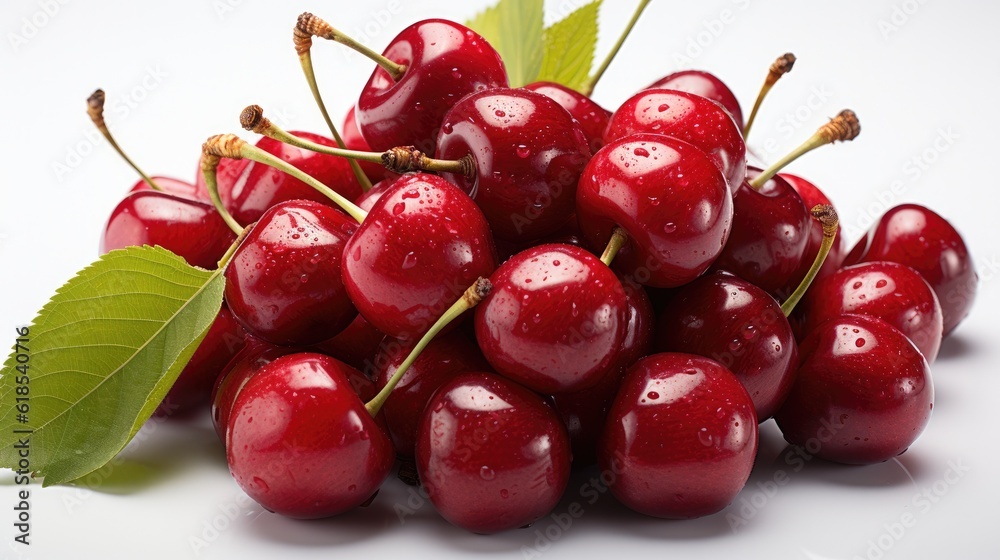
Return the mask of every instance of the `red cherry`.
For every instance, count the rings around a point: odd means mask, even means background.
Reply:
[[[745,280],[720,271],[679,288],[659,320],[657,327],[657,349],[661,351],[689,352],[713,359],[728,368],[744,386],[752,399],[758,419],[761,423],[768,419],[785,399],[791,387],[798,362],[798,353],[793,332],[780,306],[771,295]]]
[[[350,380],[365,384],[370,395],[375,389],[359,372],[332,358],[318,354],[300,353],[279,357],[263,367],[247,381],[237,397],[229,417],[227,456],[230,471],[242,489],[257,502],[270,511],[297,518],[316,518],[336,515],[357,507],[370,499],[390,473],[394,458],[391,442],[366,409]]]
[[[152,179],[161,192],[184,198],[210,203],[210,198],[203,184],[194,184],[174,178],[159,176],[153,176]],[[156,190],[149,183],[144,180],[138,180],[129,191],[129,193],[135,192],[152,191]]]
[[[459,100],[445,116],[437,143],[436,158],[450,160],[472,157],[473,174],[444,173],[443,176],[471,195],[485,214],[495,235],[500,238],[516,241],[526,241],[546,236],[559,230],[571,217],[577,182],[590,154],[590,148],[579,124],[566,110],[550,97],[523,89],[496,89],[472,94]]]
[[[855,265],[843,268],[831,275],[815,282],[807,293],[800,306],[805,321],[803,333],[807,335],[825,321],[843,314],[856,314],[877,317],[897,328],[917,346],[930,364],[938,354],[942,338],[942,313],[940,305],[932,289],[917,272],[906,266],[889,262],[875,262]]]
[[[583,249],[567,245],[546,244],[518,253],[500,266],[492,277],[493,291],[475,310],[476,337],[485,357],[498,372],[538,392],[549,394],[578,391],[597,384],[617,361],[628,320],[626,296],[621,283],[610,269],[596,257]]]
[[[743,386],[725,367],[709,359],[688,354],[664,353],[643,358],[629,370],[615,399],[599,446],[599,464],[603,472],[615,473],[609,490],[624,504],[639,513],[664,518],[695,518],[718,512],[732,502],[749,477],[758,446],[757,420],[752,401]]]
[[[746,149],[740,128],[733,120],[732,116],[718,104],[698,95],[679,91],[663,89],[653,89],[640,92],[621,105],[612,116],[604,136],[605,142],[609,143],[640,132],[646,132],[670,136],[689,143],[703,151],[723,173],[731,190],[735,191],[742,183],[746,172]]]
[[[336,358],[373,377],[376,370],[374,361],[385,335],[370,324],[359,314],[344,330],[330,339],[314,345],[315,349]]]
[[[881,319],[859,315],[845,315],[832,318],[815,328],[801,346],[802,362],[790,395],[775,417],[786,439],[792,444],[806,446],[811,454],[832,461],[851,464],[869,464],[888,460],[904,452],[922,432],[928,421],[933,405],[933,387],[929,369],[922,355],[905,335]]]
[[[638,134],[608,144],[594,156],[584,171],[577,190],[577,208],[579,225],[588,243],[596,248],[606,246],[617,224],[628,232],[628,241],[615,259],[615,266],[639,284],[657,287],[673,287],[685,284],[700,276],[720,254],[728,238],[733,212],[732,196],[720,171],[702,151],[683,141],[655,134]]]
[[[845,260],[845,265],[876,261],[890,261],[909,266],[918,272],[933,287],[942,308],[944,335],[948,335],[967,315],[974,301],[978,280],[973,263],[962,237],[949,222],[931,210],[917,204],[904,204],[889,210],[853,248]]]
[[[216,379],[211,394],[211,410],[213,425],[221,442],[225,445],[227,440],[226,434],[233,405],[239,393],[249,380],[254,375],[264,366],[282,356],[297,352],[295,348],[274,345],[252,336],[247,336],[245,345],[223,368]]]
[[[354,203],[360,208],[366,212],[370,212],[380,197],[395,183],[395,179],[386,179],[372,185],[372,188],[365,192],[355,199]]]
[[[442,385],[428,404],[420,425],[416,448],[416,463],[419,475],[430,500],[441,515],[452,524],[477,533],[492,533],[528,525],[551,511],[558,502],[568,482],[571,461],[569,442],[564,428],[555,413],[538,395],[502,377],[484,373],[466,373]]]
[[[720,104],[730,114],[737,125],[741,127],[744,123],[742,111],[740,105],[733,92],[716,76],[708,72],[697,70],[683,70],[667,75],[644,89],[665,89],[681,91],[705,97]]]
[[[785,286],[779,293],[790,292],[801,280],[809,269],[822,241],[823,235],[822,226],[819,222],[811,221],[811,229],[801,263],[797,272],[791,276]],[[796,175],[781,172],[778,176],[785,180],[800,196],[806,207],[811,209],[817,205],[832,205],[830,199],[817,187],[812,183]],[[847,242],[842,233],[842,228],[838,225],[835,244],[822,268],[817,278],[825,277],[840,268],[847,253]]]
[[[564,108],[578,121],[591,149],[591,153],[596,153],[604,144],[603,135],[611,116],[611,112],[600,106],[589,97],[577,91],[560,84],[552,82],[534,82],[523,87],[551,98]]]
[[[357,123],[355,115],[355,107],[352,106],[346,114],[341,130],[342,138],[346,149],[367,152],[372,150],[367,141],[362,135]],[[358,162],[365,174],[373,184],[395,175],[383,166],[370,162],[360,161]]]
[[[208,269],[216,269],[218,262],[235,240],[235,236],[212,205],[175,195],[148,190],[129,193],[117,206],[106,224],[100,244],[100,254],[131,246],[160,246],[184,258],[190,265]]]
[[[287,345],[308,345],[329,339],[347,327],[358,313],[349,300],[340,272],[346,243],[358,227],[356,222],[338,210],[317,202],[298,200],[280,203],[265,212],[237,249],[225,273],[226,283],[225,297],[233,313],[249,332],[272,343]]]

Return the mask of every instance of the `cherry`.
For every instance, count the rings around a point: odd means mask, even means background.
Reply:
[[[266,211],[239,246],[225,272],[226,282],[225,297],[235,316],[251,333],[272,343],[286,345],[307,345],[327,340],[343,330],[358,314],[350,301],[340,270],[347,241],[358,228],[356,222],[335,208],[307,200],[282,202]]]
[[[592,153],[596,153],[604,144],[603,135],[611,116],[611,112],[603,108],[587,96],[583,94],[558,83],[542,81],[529,84],[523,87],[551,98],[564,108],[578,121],[590,147]]]
[[[746,171],[746,149],[740,129],[729,114],[718,104],[698,95],[679,91],[662,89],[643,90],[623,103],[612,116],[604,136],[605,143],[609,143],[637,133],[651,133],[670,136],[689,143],[703,151],[723,173],[730,189],[735,191],[743,181]]]
[[[918,272],[933,287],[942,308],[943,320],[943,332],[946,337],[967,315],[973,304],[978,280],[971,257],[961,236],[949,222],[931,210],[917,204],[904,204],[889,210],[852,249],[844,261],[846,265],[875,261],[890,261],[909,266]]]
[[[351,150],[360,151],[373,151],[366,139],[362,136],[355,117],[355,108],[353,105],[346,114],[342,128],[343,132],[343,140],[346,148]],[[386,179],[392,178],[398,175],[388,170],[382,165],[364,161],[358,161],[359,164],[367,177],[369,177],[372,183],[377,183]]]
[[[653,83],[644,89],[665,89],[686,92],[707,98],[720,104],[731,116],[737,125],[742,127],[744,121],[740,105],[735,95],[722,80],[708,72],[697,70],[682,70],[668,75]]]
[[[688,283],[702,274],[719,255],[728,237],[732,216],[732,197],[722,174],[704,152],[681,140],[656,134],[638,134],[608,144],[597,153],[584,170],[577,191],[578,222],[585,238],[591,246],[604,246],[611,237],[615,227],[620,226],[628,232],[628,241],[616,259],[616,266],[639,284],[657,287],[674,287]]]
[[[242,489],[253,499],[270,511],[297,518],[315,518],[331,516],[353,509],[370,499],[390,473],[395,458],[391,442],[364,405],[351,382],[352,377],[373,393],[375,388],[360,373],[339,361],[321,354],[297,353],[278,358],[264,366],[246,382],[236,398],[229,418],[227,456],[230,471]]]
[[[822,225],[818,222],[811,222],[811,229],[801,263],[797,272],[790,277],[784,288],[779,289],[778,293],[787,292],[800,282],[811,265],[813,257],[818,251],[823,238],[823,232]],[[811,208],[817,205],[832,205],[830,199],[817,187],[812,183],[801,177],[788,173],[781,173],[777,176],[782,178],[798,193],[807,208]],[[836,270],[842,265],[847,252],[847,240],[843,237],[841,227],[838,225],[836,241],[818,276],[820,278],[827,276]]]
[[[497,237],[517,241],[537,239],[558,231],[571,217],[577,182],[591,152],[585,135],[573,116],[549,96],[522,89],[496,89],[472,94],[459,100],[443,118],[435,157],[447,160],[469,159],[470,165],[461,172],[446,172],[441,175],[456,184],[476,200]]]
[[[881,319],[862,315],[842,315],[828,320],[815,328],[801,346],[802,361],[791,392],[775,418],[786,440],[795,445],[804,445],[813,441],[822,442],[818,448],[810,447],[809,452],[824,459],[849,464],[869,464],[888,460],[904,452],[917,438],[927,424],[933,405],[933,388],[929,368],[921,353],[903,333]]]
[[[546,244],[518,253],[500,266],[491,278],[494,291],[475,312],[476,337],[485,357],[498,372],[538,392],[549,394],[578,391],[597,384],[617,361],[628,320],[626,297],[620,281],[606,265],[587,251],[570,245]]]
[[[385,335],[370,324],[359,314],[344,330],[330,339],[314,345],[315,349],[321,352],[332,356],[371,376],[376,372],[372,361],[378,352]]]
[[[571,462],[569,441],[564,427],[552,409],[536,394],[502,377],[485,373],[465,373],[443,384],[428,404],[420,425],[416,447],[416,462],[419,475],[429,498],[439,513],[450,523],[476,533],[493,533],[527,525],[547,514],[555,507],[568,483]]]
[[[938,354],[942,338],[942,310],[934,292],[924,279],[913,269],[896,263],[879,261],[844,267],[833,274],[817,281],[804,299],[801,306],[804,319],[803,333],[807,335],[825,321],[843,314],[856,314],[878,317],[898,329],[914,343],[930,364]]]
[[[721,364],[700,356],[676,353],[662,353],[643,358],[629,370],[615,399],[599,446],[599,464],[603,472],[615,473],[609,488],[622,503],[639,513],[664,518],[694,518],[718,512],[732,502],[749,478],[758,445],[757,419],[752,401],[741,383]]]
[[[413,458],[418,427],[426,405],[439,387],[459,374],[472,371],[489,371],[489,366],[473,339],[460,331],[453,331],[430,342],[406,371],[386,401],[383,409],[390,437],[398,454]],[[405,343],[391,339],[386,341],[374,362],[378,368],[375,383],[380,388],[385,386],[414,347],[415,343]]]

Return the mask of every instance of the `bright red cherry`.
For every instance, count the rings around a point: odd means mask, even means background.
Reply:
[[[811,229],[801,263],[797,272],[790,277],[779,293],[790,293],[802,279],[810,267],[822,241],[823,235],[822,225],[818,222],[812,220]],[[781,172],[778,176],[785,180],[799,195],[806,207],[811,209],[817,205],[832,205],[830,199],[814,184],[799,176]],[[825,277],[840,268],[847,253],[847,242],[842,233],[842,229],[838,223],[837,233],[835,243],[818,275],[819,278]]]
[[[699,95],[680,91],[661,89],[652,89],[640,92],[622,104],[612,116],[604,136],[605,142],[609,143],[640,132],[652,133],[670,136],[692,144],[707,154],[724,175],[730,189],[734,191],[742,184],[746,171],[746,149],[740,128],[729,113],[718,104]]]
[[[910,338],[931,364],[938,354],[942,338],[942,311],[934,291],[916,271],[904,265],[882,261],[848,266],[825,278],[816,281],[807,293],[800,306],[805,321],[803,334],[807,335],[825,321],[843,314],[857,314],[877,317],[884,320]]]
[[[657,349],[661,351],[688,352],[711,358],[728,368],[746,388],[754,404],[758,420],[762,422],[769,418],[784,400],[791,388],[798,362],[797,346],[792,330],[780,306],[771,295],[750,282],[723,272],[715,272],[679,288],[659,320],[657,327]]]
[[[567,223],[573,213],[576,188],[580,175],[591,154],[587,140],[579,124],[566,110],[550,97],[523,89],[494,89],[469,95],[459,101],[445,116],[437,143],[436,158],[448,160],[471,158],[471,174],[443,173],[444,177],[453,182],[475,199],[485,215],[497,237],[515,241],[529,241],[554,233]]]
[[[879,318],[859,315],[845,315],[832,318],[814,329],[801,346],[802,362],[790,395],[775,417],[787,441],[805,447],[812,454],[831,461],[852,464],[869,464],[888,460],[904,452],[918,437],[928,422],[933,404],[933,387],[929,369],[922,355],[905,335]]]
[[[150,179],[152,179],[161,192],[174,195],[180,197],[209,203],[211,202],[207,191],[203,185],[194,184],[170,177],[154,176]],[[128,192],[156,191],[149,183],[144,180],[138,180]]]
[[[925,207],[914,204],[904,204],[889,210],[855,246],[844,261],[846,265],[875,261],[890,261],[909,266],[921,274],[934,290],[942,307],[944,336],[949,334],[967,315],[973,303],[978,282],[978,277],[963,238],[948,221]]]
[[[644,89],[665,89],[681,91],[705,97],[718,103],[729,112],[736,124],[741,127],[744,123],[742,111],[735,95],[719,78],[708,72],[697,70],[683,70],[667,75]]]
[[[366,409],[349,378],[361,379],[373,395],[375,389],[359,372],[332,358],[318,354],[298,353],[278,358],[263,367],[249,379],[237,396],[229,419],[227,457],[230,470],[239,485],[250,497],[270,511],[297,518],[320,518],[339,514],[359,506],[371,498],[389,474],[395,458],[391,442]]]
[[[675,287],[688,283],[702,274],[720,254],[729,235],[733,212],[733,200],[724,176],[703,151],[681,140],[656,134],[638,134],[608,144],[594,156],[584,171],[577,190],[578,223],[587,241],[592,247],[603,247],[609,241],[616,225],[626,230],[629,240],[615,258],[615,267],[640,284],[657,287]]]
[[[99,250],[103,254],[115,249],[141,245],[160,246],[184,258],[190,265],[208,269],[216,269],[218,262],[235,240],[235,236],[211,204],[162,192],[145,190],[128,194],[113,211],[105,227]]]
[[[407,174],[396,182],[378,200],[345,248],[342,275],[349,295],[359,311],[372,326],[394,338],[417,340],[450,305],[459,299],[466,288],[481,276],[489,276],[496,267],[496,256],[489,227],[482,213],[467,195],[440,177],[423,173]]]
[[[362,135],[357,123],[355,115],[355,108],[353,105],[346,114],[341,131],[342,139],[346,148],[350,150],[361,151],[367,152],[372,150],[367,141]],[[371,162],[360,161],[358,162],[365,174],[371,181],[374,184],[386,179],[389,175],[396,176],[392,172],[388,171],[385,167]]]
[[[722,365],[712,360],[691,354],[663,353],[643,358],[629,370],[615,399],[599,446],[599,464],[603,471],[616,474],[609,489],[623,504],[640,513],[661,518],[695,518],[718,512],[730,504],[745,484],[751,472],[758,445],[758,424],[752,401],[741,383]]]
[[[349,325],[357,313],[350,301],[340,272],[346,244],[358,227],[356,222],[335,208],[317,202],[299,200],[280,203],[265,212],[240,245],[227,268],[225,297],[233,313],[249,332],[272,343],[286,345],[309,345],[329,339]]]
[[[493,533],[528,525],[551,511],[559,501],[568,482],[571,462],[569,441],[562,423],[550,407],[536,394],[500,376],[483,373],[468,373],[459,376],[441,386],[429,403],[419,428],[416,450],[416,462],[419,475],[430,500],[441,515],[451,523],[476,533]]]
[[[245,346],[232,357],[220,372],[211,391],[211,413],[214,427],[221,442],[225,445],[230,415],[237,396],[249,379],[267,364],[282,356],[298,352],[296,348],[274,345],[252,336],[247,336]]]
[[[595,256],[582,249],[568,245],[546,244],[518,253],[501,265],[490,279],[494,290],[477,308],[475,314],[476,338],[485,356],[496,371],[538,392],[549,394],[578,391],[597,384],[617,361],[628,322],[628,309],[624,289],[615,274]]]
[[[523,87],[551,98],[564,108],[578,121],[591,149],[591,153],[596,153],[604,144],[603,135],[611,116],[611,112],[600,106],[589,97],[577,91],[560,84],[552,82],[534,82]]]

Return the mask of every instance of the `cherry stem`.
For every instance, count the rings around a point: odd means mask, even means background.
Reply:
[[[226,267],[238,248],[251,230],[250,226],[239,231],[237,237],[218,262],[218,269],[222,269]]]
[[[817,130],[815,134],[802,144],[777,162],[773,164],[749,183],[752,188],[759,190],[774,176],[790,163],[805,154],[819,147],[836,142],[850,141],[857,137],[860,132],[860,123],[855,113],[849,109],[845,109]]]
[[[451,306],[431,327],[416,344],[407,357],[400,365],[386,384],[375,397],[364,406],[372,416],[376,416],[395,387],[409,368],[438,333],[454,320],[480,303],[492,290],[492,284],[487,278],[479,277],[464,293],[462,297]]]
[[[329,115],[319,90],[311,58],[312,35],[301,29],[297,25],[293,31],[293,41],[305,76],[316,103],[339,148],[346,149],[346,145]],[[357,161],[349,158],[349,164],[364,192],[370,190],[372,185],[369,179],[364,173]]]
[[[141,177],[149,186],[152,190],[162,192],[162,188],[158,185],[140,168],[124,152],[108,129],[104,117],[105,93],[102,89],[98,89],[87,99],[88,113],[93,123],[115,150]]]
[[[626,231],[619,226],[616,226],[613,231],[612,235],[600,259],[606,266],[610,267],[612,262],[620,250],[628,240],[628,235]]]
[[[294,135],[281,129],[263,116],[263,109],[255,104],[244,108],[240,118],[241,125],[245,129],[297,147],[319,153],[381,164],[391,171],[401,174],[412,171],[426,171],[456,173],[471,178],[475,175],[473,158],[469,155],[457,160],[439,160],[427,157],[413,146],[396,147],[384,152],[368,152],[335,148],[318,144]]]
[[[235,159],[249,159],[275,168],[307,184],[334,202],[346,213],[360,223],[364,221],[367,213],[344,197],[331,189],[313,177],[284,161],[260,149],[253,146],[236,136],[231,134],[211,136],[203,145],[203,153],[207,156],[214,156]]]
[[[296,29],[302,33],[334,41],[346,46],[362,54],[377,64],[391,76],[394,81],[400,80],[407,70],[407,66],[397,63],[374,51],[334,28],[328,23],[320,18],[308,12],[304,12],[298,17]]]
[[[812,217],[821,223],[823,230],[823,238],[819,249],[809,270],[796,289],[781,306],[782,311],[787,318],[805,294],[813,281],[817,276],[833,246],[836,237],[839,221],[838,215],[833,206],[820,204],[815,206],[811,209]]]
[[[224,221],[230,228],[235,233],[239,236],[244,229],[235,219],[222,202],[218,191],[217,174],[217,168],[221,160],[220,156],[208,154],[203,145],[203,154],[201,160],[201,170],[204,177],[207,191],[214,206]]]
[[[770,66],[768,73],[756,99],[748,119],[743,129],[743,134],[745,140],[747,138],[762,102],[776,82],[785,74],[791,71],[797,58],[791,53],[786,53],[776,59]]]
[[[595,73],[589,79],[580,92],[589,97],[591,96],[596,85],[602,77],[621,48],[645,9],[651,0],[641,0],[632,17],[618,40]]]

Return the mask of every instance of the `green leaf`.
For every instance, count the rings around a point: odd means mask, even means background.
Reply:
[[[536,80],[555,82],[579,91],[586,87],[594,58],[598,35],[598,13],[603,0],[597,0],[579,8],[560,21],[553,24],[544,31],[544,50],[541,68]]]
[[[497,50],[504,62],[511,87],[521,87],[536,80],[542,65],[544,14],[544,0],[501,0],[494,6],[487,9],[465,24],[481,35]]]
[[[13,445],[24,436],[13,431],[30,428],[30,470],[44,477],[44,486],[72,481],[100,468],[122,450],[157,407],[205,335],[221,305],[224,286],[223,270],[209,271],[189,266],[183,259],[159,247],[134,247],[108,253],[61,287],[35,318],[28,335],[29,375],[29,400],[28,423],[21,423],[14,405],[17,394],[17,348],[5,362],[0,380],[0,467],[17,469],[19,456]]]

